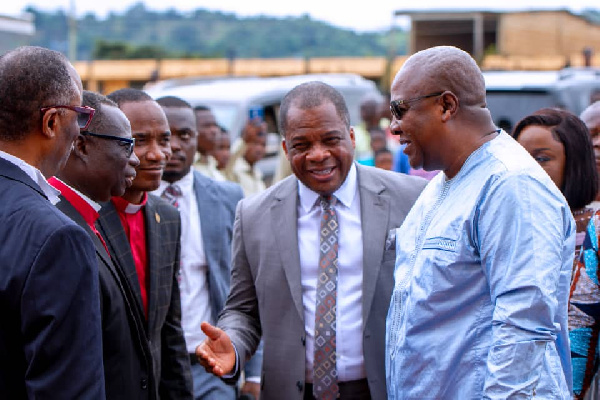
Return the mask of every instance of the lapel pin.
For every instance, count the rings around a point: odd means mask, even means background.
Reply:
[[[157,223],[160,223],[160,216],[156,211],[155,216],[155,218]]]

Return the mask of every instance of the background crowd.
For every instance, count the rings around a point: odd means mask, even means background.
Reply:
[[[257,164],[266,154],[268,124],[262,118],[249,119],[240,134],[228,132],[218,124],[209,104],[194,107],[176,96],[153,98],[140,89],[122,89],[106,95],[84,90],[76,71],[62,54],[39,47],[21,47],[0,57],[0,309],[5,317],[0,330],[0,398],[167,399],[299,399],[506,398],[537,395],[543,398],[600,398],[598,378],[600,319],[599,249],[600,219],[600,102],[592,103],[579,117],[561,109],[545,108],[523,118],[510,133],[496,128],[485,106],[485,86],[479,68],[469,55],[453,47],[431,48],[410,57],[391,86],[391,101],[368,97],[361,104],[361,124],[352,127],[343,96],[325,83],[308,82],[287,93],[279,109],[283,153],[277,178],[267,187]]]

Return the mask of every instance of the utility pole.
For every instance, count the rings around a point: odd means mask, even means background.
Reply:
[[[75,4],[75,0],[70,0],[70,10],[68,18],[68,57],[71,62],[75,62],[77,59],[77,24]]]

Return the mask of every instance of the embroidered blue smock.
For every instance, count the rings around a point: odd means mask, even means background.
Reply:
[[[456,176],[448,181],[442,172],[429,183],[396,233],[396,250],[395,285],[386,322],[386,374],[389,399],[508,399],[518,398],[571,399],[572,382],[567,320],[569,289],[575,243],[575,223],[565,199],[549,177],[519,144],[503,131],[496,136],[472,153]]]

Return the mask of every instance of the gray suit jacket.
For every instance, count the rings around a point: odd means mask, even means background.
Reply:
[[[194,181],[193,185],[197,201],[201,224],[202,239],[208,268],[207,276],[209,287],[212,315],[215,321],[223,308],[229,291],[231,258],[231,242],[236,205],[243,197],[243,193],[239,185],[228,182],[218,182],[205,176],[199,172],[194,171]]]
[[[305,327],[302,298],[300,261],[298,248],[297,221],[298,183],[292,175],[261,194],[241,201],[238,206],[234,228],[232,277],[230,295],[217,325],[229,334],[239,354],[242,365],[258,344],[262,334],[264,348],[261,393],[261,400],[289,399],[303,399],[305,383]],[[385,322],[394,282],[393,275],[395,257],[393,245],[384,251],[387,233],[401,224],[426,183],[424,179],[357,165],[363,236],[363,346],[365,366],[372,398],[376,400],[387,399],[385,377]]]
[[[236,206],[243,197],[243,193],[241,187],[235,183],[218,181],[212,179],[194,170],[194,181],[193,185],[196,196],[200,218],[203,244],[208,267],[207,279],[209,286],[209,293],[213,320],[216,321],[225,304],[226,299],[229,292],[231,269],[231,243]],[[245,372],[247,377],[259,376],[262,363],[262,348],[259,348],[246,367]]]

